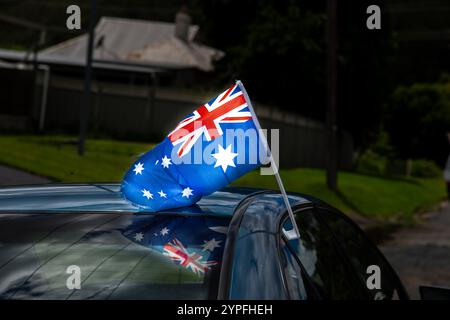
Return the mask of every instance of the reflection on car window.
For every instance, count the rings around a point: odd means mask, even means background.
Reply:
[[[281,263],[284,269],[284,274],[286,278],[286,281],[289,292],[290,299],[301,300],[307,300],[308,296],[304,283],[303,274],[299,265],[298,264],[289,248],[283,240],[281,244],[282,255],[282,259]]]
[[[392,271],[383,258],[370,242],[366,238],[363,233],[354,226],[343,217],[330,210],[321,210],[321,213],[339,241],[339,243],[349,258],[369,295],[374,299],[380,300],[383,299],[391,299],[397,297],[396,287],[398,283]],[[366,287],[367,278],[373,273],[367,274],[367,268],[374,265],[379,266],[381,274],[381,285],[380,289],[372,288],[370,289]]]
[[[218,275],[222,257],[228,220],[202,217],[194,217],[112,214],[87,214],[83,215],[69,214],[40,214],[38,219],[29,215],[15,214],[7,220],[2,220],[0,224],[0,298],[5,299],[185,299],[205,299],[217,297]],[[66,271],[70,265],[79,266],[81,271],[81,290],[69,290],[65,284],[69,276]]]
[[[364,298],[360,295],[362,291],[360,283],[354,281],[354,277],[337,251],[333,238],[327,228],[316,219],[312,210],[302,210],[295,215],[300,234],[300,239],[293,239],[288,241],[289,245],[293,248],[307,273],[314,283],[321,296],[326,299],[359,299]],[[286,231],[292,229],[291,221],[287,219],[283,227]]]

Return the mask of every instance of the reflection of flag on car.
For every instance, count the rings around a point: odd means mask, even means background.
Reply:
[[[173,260],[179,262],[180,265],[184,267],[189,268],[195,273],[204,273],[208,270],[210,266],[218,264],[216,261],[203,261],[203,256],[195,252],[189,254],[189,252],[182,242],[175,238],[172,242],[167,243],[164,247],[164,255],[168,256]]]
[[[267,153],[265,138],[261,136],[259,125],[252,111],[248,97],[242,84],[239,81],[221,94],[200,107],[180,123],[161,143],[138,159],[126,174],[122,183],[122,193],[130,201],[136,205],[154,211],[190,205],[197,202],[203,195],[209,194],[224,187],[246,173],[256,168],[266,161]]]
[[[121,231],[123,235],[132,241],[162,254],[177,264],[197,274],[204,274],[213,266],[220,264],[222,257],[225,241],[225,234],[228,224],[227,220],[215,219],[203,217],[181,217],[165,216],[135,215],[131,225]]]

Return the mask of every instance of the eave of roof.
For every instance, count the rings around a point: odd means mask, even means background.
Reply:
[[[153,73],[166,72],[165,68],[154,66],[153,67],[146,64],[131,61],[129,62],[122,62],[106,60],[93,60],[93,68],[98,69],[120,71],[138,73]],[[66,57],[56,56],[50,56],[40,53],[38,53],[36,57],[36,62],[39,64],[43,64],[53,66],[80,67],[85,67],[85,59],[69,59]],[[29,64],[33,63],[34,56],[26,53],[27,52],[10,50],[0,49],[0,58],[8,61]]]

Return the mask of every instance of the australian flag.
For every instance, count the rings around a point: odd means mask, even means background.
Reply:
[[[180,122],[176,128],[159,144],[136,161],[128,171],[123,179],[121,190],[124,196],[134,204],[147,210],[155,211],[191,205],[195,203],[203,196],[214,192],[224,187],[241,176],[267,162],[269,155],[266,141],[242,83],[238,81],[233,86],[197,109]]]
[[[154,215],[134,215],[131,224],[122,230],[122,234],[130,240],[149,249],[162,254],[179,266],[183,267],[187,270],[199,275],[208,273],[208,271],[221,263],[228,225],[228,220],[224,219],[216,219],[205,217],[178,217],[163,215],[158,216]]]

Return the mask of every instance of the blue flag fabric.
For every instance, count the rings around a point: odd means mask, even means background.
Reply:
[[[203,105],[179,123],[177,127],[159,144],[136,161],[127,172],[123,180],[121,188],[122,194],[135,205],[151,211],[157,211],[191,205],[197,202],[202,196],[210,194],[221,189],[241,176],[267,162],[268,156],[267,143],[260,130],[259,124],[253,111],[242,83],[238,81],[235,85]]]

